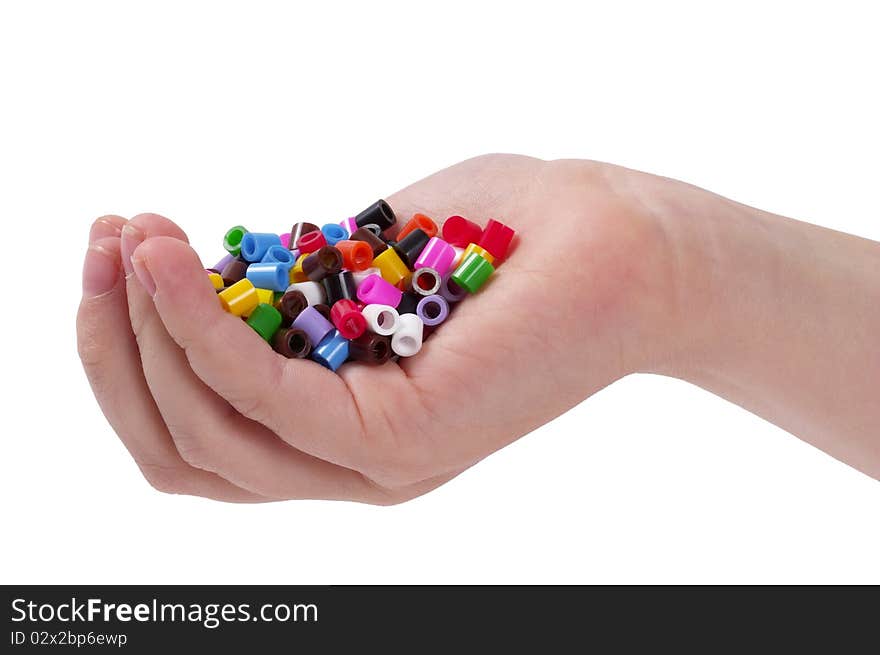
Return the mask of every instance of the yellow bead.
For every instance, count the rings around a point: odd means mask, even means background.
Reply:
[[[211,272],[209,275],[209,279],[212,283],[215,290],[220,290],[224,288],[224,283],[221,274]]]
[[[256,289],[248,279],[244,278],[218,294],[218,297],[224,310],[236,316],[242,316],[251,312],[259,303],[259,298]]]
[[[257,288],[256,291],[259,299],[259,303],[274,305],[274,291],[267,289]]]
[[[381,275],[383,279],[396,286],[402,287],[410,278],[412,273],[393,249],[389,247],[373,259],[373,266],[378,267]]]
[[[295,264],[290,270],[290,275],[289,279],[291,284],[309,281],[308,276],[302,271],[302,263],[309,253],[305,253],[300,255]]]
[[[495,258],[492,254],[480,246],[474,243],[470,243],[465,249],[460,261],[460,262],[464,262],[470,254],[476,252],[491,264],[494,264]]]

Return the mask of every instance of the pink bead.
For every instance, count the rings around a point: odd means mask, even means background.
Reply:
[[[281,241],[281,245],[285,248],[289,249],[290,243],[291,234],[289,233],[285,233],[280,235],[279,236]]]
[[[347,231],[349,235],[353,234],[358,228],[355,221],[355,217],[349,217],[339,222],[339,225],[343,227]]]
[[[454,248],[448,243],[437,237],[433,237],[428,242],[414,263],[415,270],[426,267],[433,268],[442,277],[449,271],[456,256]]]
[[[377,304],[388,305],[392,307],[397,307],[400,303],[402,296],[402,291],[385,280],[379,275],[374,274],[367,277],[360,285],[357,289],[357,298],[366,304]]]

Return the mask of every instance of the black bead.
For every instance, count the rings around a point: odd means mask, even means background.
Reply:
[[[411,292],[404,292],[402,295],[401,300],[397,307],[398,314],[407,314],[405,313],[415,314],[417,306],[423,297],[421,295]]]
[[[327,301],[327,305],[331,307],[340,299],[348,299],[357,302],[355,281],[353,275],[350,271],[343,271],[338,274],[326,277],[322,280],[322,284],[326,293]]]
[[[406,266],[413,271],[415,261],[427,244],[430,238],[422,229],[416,228],[398,242],[392,246]]]
[[[382,232],[386,230],[396,223],[396,218],[388,203],[383,200],[378,200],[360,213],[356,215],[355,220],[357,226],[362,227],[368,224],[376,224]]]

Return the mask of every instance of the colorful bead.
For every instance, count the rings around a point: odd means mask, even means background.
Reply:
[[[400,289],[378,275],[374,275],[366,278],[357,289],[356,296],[367,305],[372,304],[390,305],[389,306],[395,307],[399,304],[402,293]]]
[[[383,335],[387,336],[393,334],[397,328],[399,320],[399,315],[396,309],[392,306],[381,304],[368,304],[361,309],[361,313],[366,321],[367,329],[378,335]]]
[[[309,306],[313,306],[325,302],[326,298],[325,290],[321,284],[307,280],[306,282],[294,283],[287,287],[286,292],[297,291],[302,293],[306,299]]]
[[[432,268],[441,276],[445,275],[452,267],[456,254],[454,247],[437,237],[432,237],[428,242],[414,263],[414,270],[418,270],[425,267]]]
[[[343,299],[338,301],[331,306],[331,321],[343,337],[347,339],[353,339],[358,337],[363,334],[367,327],[367,322],[365,318],[358,309],[357,305],[351,300],[347,299]]]
[[[492,264],[478,253],[472,252],[456,269],[451,276],[451,280],[461,287],[465,289],[470,293],[474,293],[481,288],[486,281],[495,270]]]
[[[350,233],[341,226],[337,224],[332,223],[330,224],[326,224],[320,229],[325,238],[327,244],[333,246],[339,241],[347,239]]]
[[[313,231],[302,235],[296,243],[296,248],[302,253],[312,253],[327,245],[325,235],[320,231]]]
[[[256,288],[258,299],[261,304],[271,304],[274,308],[275,298],[275,293],[273,290],[260,288]]]
[[[492,254],[496,260],[500,261],[504,259],[515,233],[513,229],[494,219],[489,219],[485,228],[477,244]]]
[[[222,276],[218,273],[214,272],[210,272],[208,276],[215,290],[222,290],[225,285]]]
[[[247,320],[247,324],[251,327],[266,341],[270,341],[281,325],[282,318],[280,313],[270,304],[260,303],[251,313]]]
[[[290,232],[289,248],[292,250],[298,247],[297,245],[301,237],[306,234],[311,232],[320,231],[320,228],[314,224],[306,222],[298,222],[293,225]]]
[[[359,289],[364,280],[366,280],[369,276],[374,275],[378,275],[381,279],[381,274],[380,270],[376,267],[371,267],[361,271],[353,271],[353,278],[357,289]]]
[[[323,366],[335,372],[347,359],[349,354],[349,344],[348,340],[341,336],[338,331],[334,330],[314,348],[311,354],[311,358]]]
[[[270,247],[274,245],[281,245],[280,237],[276,234],[272,233],[256,233],[248,232],[242,237],[241,242],[240,253],[241,257],[249,262],[260,262]]]
[[[366,243],[372,250],[373,257],[375,257],[388,248],[387,243],[381,239],[378,235],[366,227],[362,227],[351,234],[350,240],[355,241],[360,241]]]
[[[362,227],[368,224],[373,224],[378,225],[383,232],[396,223],[396,218],[390,206],[383,200],[378,200],[361,212],[355,216],[355,222],[358,227]]]
[[[216,270],[216,271],[221,273],[227,265],[235,259],[235,256],[228,253],[212,267],[212,270]]]
[[[378,225],[373,223],[369,223],[362,226],[361,227],[366,230],[369,231],[377,237],[382,239],[383,235],[383,229]]]
[[[392,285],[402,285],[409,279],[411,272],[407,266],[401,259],[397,252],[392,248],[388,248],[373,259],[373,264],[380,269],[381,276]]]
[[[275,304],[276,307],[282,316],[282,326],[286,328],[290,326],[295,319],[309,304],[305,294],[298,290],[294,289],[288,289]]]
[[[233,260],[226,265],[221,271],[221,275],[224,281],[224,285],[228,287],[245,278],[249,263],[240,256],[236,256]]]
[[[459,264],[465,260],[470,254],[475,252],[479,254],[491,264],[495,265],[495,257],[491,253],[475,243],[471,243],[464,250]]]
[[[284,264],[288,270],[295,264],[296,260],[292,251],[282,245],[270,246],[261,260],[261,263],[277,263]]]
[[[418,353],[422,346],[423,330],[423,321],[415,314],[402,314],[399,319],[398,326],[392,337],[391,342],[392,350],[398,355],[402,357],[409,357]]]
[[[218,297],[224,310],[236,316],[241,316],[253,310],[259,303],[257,292],[255,287],[249,280],[245,278],[229,286],[218,294]]]
[[[311,281],[319,281],[329,276],[338,274],[342,270],[343,262],[342,255],[339,250],[331,246],[325,246],[308,255],[302,262],[302,270]]]
[[[339,222],[339,225],[350,235],[355,232],[358,228],[354,217],[349,217]]]
[[[248,233],[247,229],[242,226],[235,226],[228,230],[224,237],[223,244],[224,249],[232,256],[238,256],[240,253],[243,236]]]
[[[283,247],[289,249],[290,245],[291,233],[283,233],[279,235],[280,240]]]
[[[291,284],[308,281],[308,276],[302,271],[302,263],[309,254],[310,253],[303,253],[298,256],[294,265],[290,270],[289,279]]]
[[[321,283],[324,288],[328,304],[332,309],[338,301],[345,299],[352,300],[356,298],[356,288],[353,276],[350,271],[343,271],[335,275],[329,276],[323,279]]]
[[[292,324],[293,328],[300,329],[304,331],[312,344],[318,344],[329,334],[334,331],[333,325],[313,307],[306,307],[297,317]]]
[[[415,262],[426,246],[430,238],[424,231],[419,228],[415,228],[403,238],[397,241],[393,248],[403,262],[410,271],[414,269]]]
[[[311,351],[311,343],[306,333],[302,330],[294,328],[289,328],[277,331],[272,340],[272,346],[275,351],[288,358],[295,358],[299,359],[307,357]]]
[[[451,274],[446,276],[442,280],[440,290],[440,295],[444,297],[449,302],[458,302],[467,296],[467,291],[451,280]]]
[[[370,267],[374,257],[373,251],[369,244],[361,240],[340,240],[334,246],[342,253],[344,268],[353,271],[361,271]]]
[[[456,215],[448,217],[443,224],[442,231],[443,239],[453,246],[466,247],[469,243],[476,242],[481,238],[483,231],[479,225],[461,216]]]
[[[424,296],[411,292],[406,292],[402,294],[401,299],[397,306],[397,310],[399,314],[416,314],[418,304]]]
[[[366,333],[361,336],[349,342],[349,359],[371,365],[380,365],[388,361],[392,353],[390,341],[389,337],[376,334]]]
[[[421,319],[425,326],[436,326],[443,322],[449,315],[449,305],[445,298],[439,295],[433,295],[422,298],[417,307],[416,315]]]
[[[278,263],[253,263],[248,267],[246,277],[257,287],[265,289],[270,289],[274,291],[285,291],[289,285],[289,268],[287,265]]]
[[[417,228],[425,232],[430,238],[435,237],[438,233],[438,227],[432,219],[425,215],[417,212],[401,229],[397,236],[398,241],[404,238],[413,230]]]
[[[319,312],[327,321],[332,323],[331,316],[331,309],[329,305],[321,303],[312,306],[315,310]]]
[[[412,291],[423,296],[430,296],[438,293],[442,282],[441,277],[438,272],[431,268],[426,268],[417,269],[414,273],[408,290]]]

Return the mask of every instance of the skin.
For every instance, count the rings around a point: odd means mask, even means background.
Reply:
[[[880,478],[880,348],[880,247],[878,243],[762,212],[677,181],[591,161],[545,161],[513,155],[488,155],[447,168],[387,198],[399,217],[464,215],[480,222],[494,216],[518,230],[514,248],[477,298],[461,304],[414,358],[376,368],[349,362],[336,375],[308,361],[288,360],[274,353],[243,321],[222,311],[200,262],[179,226],[158,215],[104,216],[92,224],[77,332],[81,358],[101,408],[150,483],[159,490],[238,502],[317,498],[391,504],[418,497],[631,372],[649,372],[684,378],[751,410],[875,478]]]

